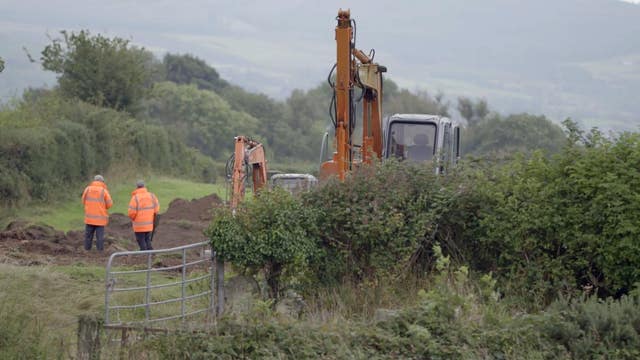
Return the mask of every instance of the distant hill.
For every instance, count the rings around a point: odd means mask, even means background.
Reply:
[[[640,63],[640,6],[615,1],[597,0],[550,0],[528,1],[489,0],[480,2],[455,1],[430,2],[421,6],[424,11],[417,11],[402,19],[416,30],[405,34],[381,34],[385,49],[378,49],[380,62],[386,53],[399,54],[405,49],[422,45],[428,54],[416,54],[407,59],[412,75],[406,81],[414,81],[416,86],[436,87],[448,94],[464,94],[484,97],[497,109],[504,112],[528,111],[534,113],[544,113],[557,119],[571,116],[590,126],[595,125],[619,129],[638,129],[640,119]],[[419,22],[428,24],[425,31],[420,31],[424,26],[414,25]],[[390,67],[390,74],[396,75],[397,69]],[[402,85],[404,77],[396,79]]]
[[[531,1],[489,0],[472,2],[463,0],[408,2],[397,2],[391,7],[381,0],[360,0],[349,3],[353,15],[357,22],[357,47],[377,49],[376,60],[388,66],[390,76],[402,87],[443,91],[452,99],[460,95],[485,98],[495,110],[505,113],[525,111],[549,116],[557,121],[570,116],[586,126],[599,126],[605,129],[638,130],[640,124],[640,35],[640,5],[614,0],[545,0]],[[262,92],[283,100],[296,88],[310,89],[324,79],[334,59],[333,21],[337,9],[345,4],[329,3],[323,7],[309,6],[303,1],[276,1],[245,6],[232,0],[221,0],[215,4],[195,3],[182,4],[143,2],[125,5],[104,3],[100,12],[95,12],[91,5],[70,0],[44,5],[38,12],[16,0],[10,0],[0,17],[0,40],[7,67],[0,77],[0,96],[4,100],[26,86],[52,83],[50,75],[34,70],[35,65],[28,63],[21,49],[24,45],[36,54],[47,41],[45,32],[55,35],[57,30],[83,27],[99,32],[126,37],[157,52],[188,52],[204,59],[218,69],[224,78],[249,90]],[[154,14],[147,18],[135,14]]]

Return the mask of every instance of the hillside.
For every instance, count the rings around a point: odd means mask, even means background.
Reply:
[[[414,120],[385,129],[388,159],[352,164],[344,177],[324,179],[308,191],[293,194],[276,186],[265,186],[234,206],[225,206],[234,136],[245,135],[265,145],[269,170],[316,172],[322,133],[344,124],[356,134],[363,127],[359,115],[355,124],[328,120],[350,107],[334,102],[336,90],[314,76],[320,52],[333,53],[311,29],[332,27],[303,18],[314,10],[301,0],[279,7],[222,1],[227,7],[208,12],[208,2],[107,3],[102,14],[82,17],[85,7],[65,0],[48,14],[26,12],[14,4],[3,16],[16,20],[27,14],[40,26],[75,16],[95,27],[108,22],[119,9],[115,26],[146,32],[135,40],[85,29],[57,32],[37,50],[39,66],[55,79],[55,87],[27,89],[0,108],[0,290],[0,359],[71,358],[87,343],[104,358],[185,359],[231,358],[324,359],[639,359],[640,348],[640,131],[615,134],[583,127],[588,118],[553,123],[555,105],[592,116],[602,110],[611,125],[621,120],[617,113],[591,100],[611,96],[604,83],[620,91],[620,109],[628,105],[636,70],[620,73],[615,58],[634,68],[625,31],[635,31],[637,24],[622,23],[600,31],[583,26],[603,14],[627,20],[635,16],[633,5],[601,0],[567,0],[559,5],[546,0],[517,6],[505,0],[488,0],[483,8],[456,0],[445,3],[412,4],[410,12],[364,3],[359,29],[373,27],[356,41],[385,49],[375,56],[402,72],[385,79],[382,96],[385,113],[424,113],[463,118],[459,125],[433,127],[431,160],[412,162],[404,158],[423,143]],[[206,240],[210,249],[121,255],[120,263],[106,272],[105,261],[116,252],[137,249],[127,211],[151,211],[151,205],[128,206],[134,181],[141,178],[159,200],[161,211],[152,246],[158,250]],[[112,196],[104,252],[83,250],[81,191],[96,173],[103,174]],[[169,29],[168,23],[189,33],[157,32],[162,36],[224,57],[223,65],[188,53],[152,51],[154,29]],[[468,92],[454,100],[431,86],[441,77],[451,86],[514,97],[535,111],[505,113],[500,102]],[[268,83],[309,83],[307,90],[287,90],[286,96],[269,95],[253,87]],[[350,156],[358,162],[356,135],[346,135]],[[265,27],[264,35],[292,42],[275,46],[256,35]],[[219,32],[214,38],[201,36],[200,20]],[[177,7],[198,16],[148,11],[155,6],[166,11]],[[104,333],[85,333],[79,319]],[[353,89],[353,98],[367,99],[372,93]],[[421,52],[450,46],[440,57]],[[455,151],[461,133],[461,158],[445,156]],[[428,91],[414,83],[429,79]],[[577,40],[593,43],[568,49]],[[223,316],[212,316],[224,301]],[[295,64],[278,63],[283,55]],[[469,42],[449,42],[467,35]],[[196,267],[177,269],[183,261]],[[513,18],[498,15],[509,10]]]

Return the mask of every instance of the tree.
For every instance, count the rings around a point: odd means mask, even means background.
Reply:
[[[322,85],[309,91],[296,90],[292,91],[291,96],[284,102],[274,100],[263,94],[248,92],[237,86],[229,86],[220,91],[220,96],[229,102],[234,110],[245,112],[259,120],[260,124],[258,134],[269,145],[269,153],[281,161],[285,159],[308,160],[316,160],[324,128],[328,122],[328,114],[327,110],[330,97],[330,88],[326,85]]]
[[[490,111],[486,100],[485,99],[481,99],[476,102],[474,109],[474,115],[477,119],[482,120],[486,118]]]
[[[143,96],[150,83],[152,71],[153,56],[143,48],[134,47],[129,45],[129,41],[118,37],[108,38],[101,35],[92,36],[87,30],[83,30],[78,33],[62,31],[63,39],[53,39],[51,44],[47,45],[41,53],[42,66],[46,70],[61,74],[58,78],[59,87],[63,95],[80,99],[99,106],[104,106],[120,110],[130,110]]]
[[[486,100],[482,99],[477,100],[475,103],[470,99],[466,97],[459,97],[458,102],[457,109],[461,116],[467,121],[469,125],[472,125],[486,119],[490,112],[488,105]]]
[[[431,96],[427,91],[419,91],[415,94],[406,89],[399,89],[398,85],[391,80],[387,78],[384,79],[383,100],[383,110],[385,114],[406,113],[412,113],[429,114],[445,116],[449,116],[448,110],[449,104],[444,99],[444,94],[438,92],[435,96]]]
[[[194,85],[179,85],[172,82],[161,82],[155,84],[141,107],[141,114],[145,114],[150,122],[160,125],[170,130],[172,135],[188,145],[197,149],[209,156],[220,159],[227,156],[233,148],[233,137],[239,135],[257,136],[259,124],[257,119],[244,112],[233,110],[229,103],[216,93],[199,89]]]
[[[4,63],[5,64],[3,59],[0,56],[0,74],[4,69],[4,65],[5,67]]]
[[[166,74],[166,80],[180,84],[195,84],[199,89],[217,91],[230,85],[219,76],[218,72],[212,67],[206,64],[204,60],[198,58],[190,55],[182,55],[166,54],[163,61]]]
[[[477,155],[486,155],[490,154],[501,156],[510,155],[517,151],[528,153],[538,149],[544,150],[548,153],[558,153],[566,143],[566,137],[561,127],[553,123],[544,116],[537,116],[524,113],[520,114],[514,114],[504,117],[496,114],[482,122],[471,124],[470,130],[466,133],[464,141],[464,153],[471,153]]]
[[[463,118],[469,122],[470,122],[473,117],[473,105],[472,100],[466,97],[459,97],[458,100],[457,110]]]

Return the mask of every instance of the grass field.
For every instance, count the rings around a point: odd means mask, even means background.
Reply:
[[[0,348],[0,358],[53,358],[70,356],[69,349],[72,349],[76,342],[75,331],[78,325],[77,316],[81,314],[101,314],[104,308],[104,267],[78,265],[70,266],[21,267],[4,264],[0,264],[0,298],[0,339],[6,340]]]
[[[8,218],[4,220],[0,226],[4,227],[11,218],[19,218],[34,222],[38,222],[46,224],[63,231],[83,228],[83,209],[79,195],[59,203],[26,208],[17,210]],[[173,199],[180,198],[190,200],[215,193],[223,199],[227,196],[225,184],[217,184],[199,183],[178,179],[162,177],[147,177],[146,182],[147,188],[157,196],[160,202],[161,213],[167,210],[167,206]],[[126,214],[128,205],[134,185],[129,183],[120,182],[113,184],[108,181],[109,190],[115,204],[108,212],[113,213],[121,213]]]
[[[5,264],[0,265],[0,310],[0,359],[73,358],[77,339],[78,318],[81,314],[100,318],[104,316],[105,291],[105,267],[78,263],[70,266],[42,266],[24,267]],[[180,302],[152,308],[153,318],[180,314]],[[154,289],[152,300],[180,297],[180,287]],[[140,293],[127,294],[112,297],[111,305],[139,303],[143,301]],[[154,274],[153,284],[173,283],[178,280],[175,274]],[[208,279],[189,284],[187,295],[205,291]],[[144,274],[136,274],[137,279],[128,277],[129,285],[125,282],[119,283],[119,287],[135,285],[140,286],[144,284]],[[187,310],[194,308],[199,309],[206,307],[209,300],[206,296],[196,302],[188,301]],[[137,314],[132,320],[144,319],[144,310],[141,315]],[[190,277],[203,275],[201,273],[191,273]],[[120,313],[111,312],[113,316]],[[123,320],[129,315],[125,313]]]

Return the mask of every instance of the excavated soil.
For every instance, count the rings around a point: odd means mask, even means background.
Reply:
[[[120,213],[110,214],[110,220],[105,229],[105,250],[99,253],[95,248],[95,239],[93,250],[85,251],[83,246],[84,230],[75,230],[65,233],[46,225],[30,223],[24,220],[18,220],[10,223],[4,231],[0,232],[0,262],[24,265],[91,263],[104,264],[111,254],[118,251],[137,250],[138,248],[128,216]],[[166,211],[160,215],[160,221],[153,238],[152,244],[155,249],[163,249],[176,247],[183,245],[205,241],[204,231],[212,219],[212,210],[223,203],[216,194],[199,199],[192,200],[176,199],[170,203]]]

